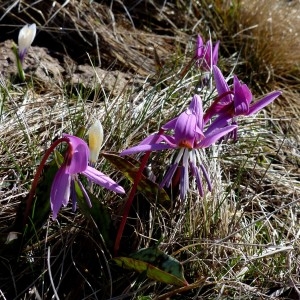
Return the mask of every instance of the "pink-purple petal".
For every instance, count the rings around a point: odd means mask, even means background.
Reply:
[[[200,167],[202,171],[204,178],[205,178],[208,185],[208,189],[211,193],[212,189],[212,186],[210,178],[208,173],[206,169],[203,164],[200,164]]]
[[[193,174],[195,176],[196,182],[200,196],[203,197],[204,194],[203,189],[202,183],[199,170],[197,166],[192,162],[190,162],[190,166]]]
[[[66,161],[67,168],[66,172],[70,174],[75,174],[81,172],[85,170],[88,164],[89,154],[89,149],[87,144],[81,139],[75,136],[64,134],[63,137],[67,137],[69,141],[69,147],[67,150],[67,160],[69,160],[70,161]]]
[[[77,208],[77,196],[75,186],[75,180],[71,180],[70,189],[70,196],[72,203],[72,211],[75,212]]]
[[[161,135],[161,141],[167,143],[170,147],[166,149],[173,148],[177,148],[177,143],[176,145],[175,138],[173,136],[164,134],[165,135]]]
[[[79,179],[77,182],[80,188],[87,203],[90,208],[92,207],[92,203],[91,202],[88,194],[85,188]]]
[[[67,172],[70,174],[75,174],[79,173],[83,171],[87,168],[88,164],[88,162],[89,152],[86,152],[86,148],[85,146],[80,144],[80,145],[77,146],[72,156],[70,163],[67,168]]]
[[[215,65],[213,67],[213,73],[216,85],[217,90],[219,95],[221,95],[229,91],[230,91],[229,87],[222,73],[219,68]],[[225,96],[218,102],[221,103],[227,104],[229,103],[233,100],[232,95],[229,95],[231,94]]]
[[[109,177],[107,176],[101,172],[89,166],[87,168],[82,174],[95,183],[108,189],[113,191],[117,193],[125,193],[125,190],[119,185]]]
[[[68,202],[70,197],[71,175],[70,175],[66,172],[66,168],[63,164],[60,169],[57,172],[54,178],[51,188],[50,194],[50,198],[51,208],[53,212],[52,219],[55,220],[59,211],[62,206],[66,206]]]
[[[185,197],[187,193],[189,184],[188,167],[189,166],[182,166],[181,168],[180,185],[180,198],[183,200]]]
[[[202,132],[203,130],[204,123],[203,120],[203,112],[202,101],[199,95],[195,94],[192,98],[191,102],[189,106],[190,110],[194,113],[197,119],[197,125]]]
[[[144,145],[149,144],[158,143],[162,140],[161,135],[157,134],[151,134],[151,135],[147,137],[138,144],[140,145]]]
[[[217,42],[214,47],[212,55],[212,63],[213,65],[217,65],[218,61],[218,54],[220,41],[217,41]]]
[[[172,179],[178,167],[178,163],[177,163],[170,165],[168,170],[160,184],[161,189],[163,186],[169,187]]]
[[[222,128],[227,126],[229,122],[232,118],[231,114],[225,113],[217,117],[207,129],[204,133],[205,136],[209,135],[214,131],[217,129]]]
[[[255,114],[257,112],[272,102],[279,96],[283,93],[280,91],[274,91],[265,96],[260,100],[255,103],[251,106],[250,107],[248,114],[249,115]]]
[[[158,151],[173,148],[173,147],[167,144],[160,143],[158,144],[143,145],[139,145],[123,150],[120,154],[121,156],[135,154],[135,153],[151,151]]]
[[[204,69],[209,70],[210,70],[213,64],[212,61],[212,44],[211,40],[208,40],[205,46],[204,53]]]
[[[18,51],[18,55],[21,62],[22,63],[23,63],[25,55],[26,55],[28,49],[26,48],[22,49],[19,49]]]
[[[195,115],[188,108],[188,110],[180,114],[178,118],[176,123],[174,137],[177,145],[179,145],[183,142],[193,146],[195,138],[195,131],[197,123],[197,119]]]
[[[249,109],[249,105],[252,99],[252,95],[250,90],[249,89],[246,84],[241,84],[237,77],[235,75],[234,78],[234,106],[235,114],[236,116],[241,115],[245,115],[248,113]]]
[[[196,59],[201,59],[203,56],[203,48],[204,46],[202,38],[199,34],[197,37],[196,46]]]
[[[229,126],[225,126],[227,127],[217,129],[209,133],[197,146],[197,148],[207,148],[225,135],[227,134],[236,128],[238,127],[235,125],[231,125]]]
[[[174,130],[178,117],[175,118],[169,121],[164,125],[162,127],[163,130]]]

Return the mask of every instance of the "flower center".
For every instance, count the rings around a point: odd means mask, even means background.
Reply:
[[[193,145],[192,144],[189,140],[184,139],[182,140],[178,143],[178,145],[179,147],[184,148],[193,149]]]

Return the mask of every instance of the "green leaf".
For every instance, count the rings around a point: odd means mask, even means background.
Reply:
[[[105,243],[108,248],[112,249],[115,237],[115,231],[109,210],[99,199],[87,190],[86,191],[90,199],[92,206],[90,209],[83,194],[77,182],[75,182],[75,188],[78,206],[79,206],[81,211],[85,217],[93,221],[94,225],[95,223]]]
[[[103,152],[100,154],[112,163],[117,169],[123,173],[126,178],[132,182],[134,182],[137,173],[139,169],[140,163],[136,160],[130,157],[126,157],[126,158],[119,156],[119,154],[112,152]],[[148,199],[154,202],[158,199],[159,203],[164,204],[170,201],[168,194],[166,193],[164,189],[160,188],[158,184],[154,182],[142,175],[142,177],[138,185],[138,190]]]
[[[75,134],[75,136],[79,137],[79,138],[83,139],[86,131],[86,128],[84,126],[80,126],[77,130]]]
[[[154,280],[162,282],[168,284],[179,286],[187,286],[188,284],[184,277],[183,271],[183,267],[179,261],[172,257],[166,254],[157,248],[144,248],[131,255],[130,257],[117,257],[113,259],[117,264],[118,266],[126,268],[132,269],[140,273],[145,272],[148,277]]]
[[[57,164],[54,159],[48,164],[44,167],[43,172],[40,178],[36,189],[35,196],[32,209],[30,216],[30,221],[25,228],[23,224],[24,218],[24,214],[26,206],[26,200],[21,202],[18,208],[14,224],[14,231],[23,232],[23,243],[27,243],[42,227],[47,221],[49,217],[50,211],[50,192],[53,180],[58,169]]]
[[[54,159],[48,165],[44,167],[44,172],[40,179],[37,187],[34,205],[31,217],[34,224],[37,225],[47,221],[50,213],[50,193],[53,181],[58,169],[57,165]]]

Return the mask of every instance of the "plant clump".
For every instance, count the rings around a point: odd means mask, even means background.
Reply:
[[[0,21],[5,32],[4,39],[16,39],[10,28],[19,33],[18,48],[3,47],[5,69],[0,75],[0,201],[1,205],[0,232],[0,291],[5,299],[171,299],[284,298],[295,299],[299,296],[299,266],[298,217],[300,188],[299,181],[299,59],[297,52],[287,53],[291,46],[296,49],[300,42],[296,32],[300,25],[296,13],[298,5],[295,1],[255,1],[250,4],[245,1],[119,1],[73,1],[47,3],[22,1],[19,6],[0,5],[3,15]],[[47,65],[43,53],[53,59]],[[13,45],[12,41],[6,40],[2,45]]]

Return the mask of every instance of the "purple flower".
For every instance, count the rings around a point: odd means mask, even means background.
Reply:
[[[195,58],[196,60],[197,66],[202,68],[206,71],[210,71],[213,65],[217,65],[218,59],[219,40],[213,48],[211,40],[207,41],[208,42],[204,45],[202,38],[199,34],[197,37],[196,48]]]
[[[81,139],[75,136],[65,134],[62,136],[68,139],[68,147],[63,164],[61,166],[55,176],[52,185],[50,195],[51,208],[53,212],[52,218],[56,220],[60,208],[67,205],[71,196],[73,203],[73,210],[76,210],[76,200],[75,183],[77,183],[82,191],[85,198],[89,206],[91,207],[91,203],[88,195],[84,187],[78,177],[78,173],[83,175],[93,182],[117,193],[125,193],[123,188],[110,178],[99,171],[88,165],[89,154],[89,149],[86,143]]]
[[[192,99],[191,103],[187,109],[177,117],[164,125],[162,129],[166,131],[173,131],[174,135],[162,134],[157,134],[151,135],[145,139],[138,145],[123,151],[120,155],[125,155],[147,151],[157,151],[169,149],[179,149],[179,152],[174,162],[170,166],[161,183],[161,187],[165,186],[169,186],[174,175],[181,162],[180,171],[180,196],[183,200],[188,190],[189,182],[189,170],[195,178],[200,195],[203,196],[203,190],[200,173],[201,171],[208,185],[208,188],[211,192],[211,184],[209,176],[200,158],[199,149],[208,147],[214,143],[219,139],[236,128],[234,125],[223,128],[217,128],[214,123],[209,126],[210,133],[206,134],[207,130],[203,131],[204,124],[203,119],[202,101],[198,95],[194,95]]]
[[[219,96],[215,102],[209,107],[204,116],[204,121],[205,125],[213,116],[218,116],[214,122],[216,127],[223,127],[229,124],[236,124],[236,117],[243,115],[245,116],[249,116],[257,112],[272,102],[280,95],[281,95],[281,91],[274,91],[266,95],[260,100],[251,105],[253,97],[251,92],[247,85],[242,83],[238,79],[234,74],[233,83],[233,90],[230,89],[223,75],[218,67],[214,65],[213,68],[213,73],[218,93]],[[236,136],[236,130],[232,133]]]

